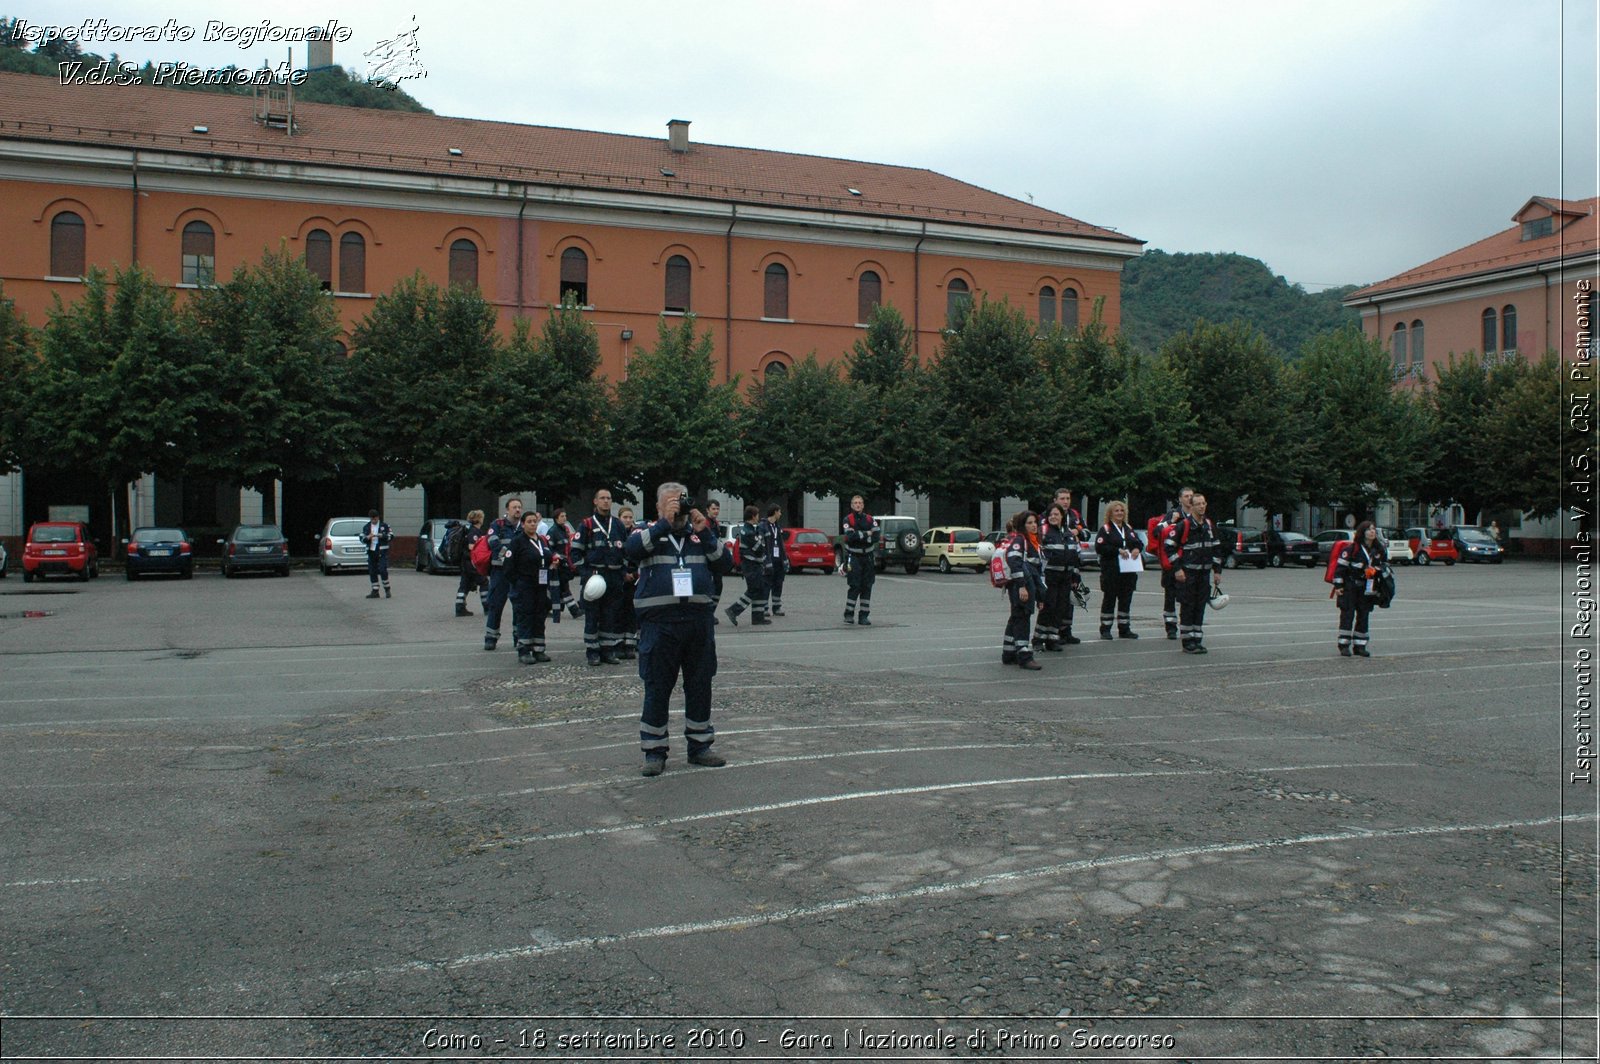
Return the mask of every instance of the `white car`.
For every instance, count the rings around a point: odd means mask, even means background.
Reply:
[[[365,571],[367,562],[365,546],[361,538],[361,530],[370,520],[365,517],[339,517],[329,519],[317,537],[320,569],[324,575],[331,575],[339,569],[356,569]]]
[[[1394,563],[1403,562],[1411,565],[1415,560],[1415,554],[1406,535],[1399,529],[1379,527],[1378,532],[1384,542],[1390,561]]]

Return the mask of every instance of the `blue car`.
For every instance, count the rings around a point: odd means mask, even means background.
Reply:
[[[132,581],[142,576],[153,574],[173,574],[189,580],[193,575],[193,542],[184,530],[174,527],[142,527],[133,530],[130,536],[123,541],[126,545],[126,579]]]
[[[1477,526],[1456,526],[1451,531],[1451,537],[1454,541],[1460,560],[1468,562],[1497,564],[1503,562],[1504,550],[1487,530]]]

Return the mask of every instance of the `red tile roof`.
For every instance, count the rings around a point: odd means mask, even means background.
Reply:
[[[0,72],[0,139],[140,148],[269,162],[301,162],[362,169],[483,179],[973,225],[1138,244],[1142,241],[924,169],[694,142],[687,153],[673,153],[664,136],[656,138],[296,102],[294,137],[256,124],[251,97],[142,86],[62,86],[56,78]],[[197,125],[208,127],[206,135],[190,132]]]
[[[1343,300],[1346,304],[1379,295],[1409,288],[1493,273],[1515,267],[1557,261],[1600,249],[1600,227],[1596,223],[1600,197],[1577,201],[1565,201],[1549,197],[1535,197],[1517,213],[1537,216],[1528,208],[1542,204],[1546,209],[1538,214],[1561,212],[1583,216],[1564,219],[1557,213],[1552,233],[1535,239],[1523,240],[1520,224],[1395,276],[1351,293]]]

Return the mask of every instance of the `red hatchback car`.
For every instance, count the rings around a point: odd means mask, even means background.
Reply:
[[[99,575],[97,547],[84,526],[76,522],[40,522],[31,526],[26,539],[22,561],[23,580],[27,583],[51,574],[75,575],[82,582]]]
[[[832,542],[826,534],[816,528],[784,528],[784,546],[790,562],[790,571],[797,572],[809,568],[824,573],[834,573],[836,561]]]

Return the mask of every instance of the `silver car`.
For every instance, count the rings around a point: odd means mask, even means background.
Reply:
[[[331,575],[339,569],[355,569],[365,571],[367,562],[365,545],[361,538],[361,530],[370,520],[365,517],[336,517],[328,520],[321,533],[317,535],[320,567],[323,575]]]

